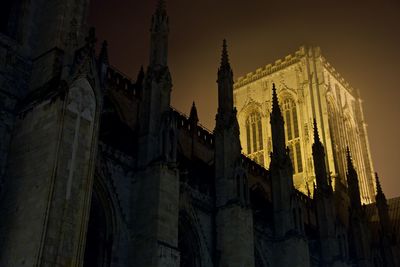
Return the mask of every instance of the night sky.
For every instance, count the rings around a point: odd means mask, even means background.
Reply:
[[[387,197],[400,196],[400,104],[400,0],[381,1],[315,0],[310,1],[284,0],[275,1],[237,0],[169,0],[167,5],[170,22],[170,37],[169,64],[173,80],[172,105],[188,115],[193,99],[196,103],[201,123],[210,129],[214,128],[217,103],[216,73],[219,64],[222,39],[228,40],[230,58],[236,79],[244,75],[296,51],[303,44],[320,46],[325,57],[352,86],[360,90],[366,119],[374,167],[381,177],[383,189]],[[92,0],[88,24],[95,26],[99,41],[106,39],[109,44],[109,54],[111,64],[134,79],[141,65],[148,66],[149,31],[151,18],[157,0]]]

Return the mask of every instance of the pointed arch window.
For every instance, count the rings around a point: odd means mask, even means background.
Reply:
[[[253,112],[246,118],[246,136],[247,154],[254,160],[259,164],[264,165],[263,147],[264,145],[262,131],[262,126],[261,115],[257,112]]]
[[[286,98],[283,102],[283,115],[285,123],[285,127],[287,144],[290,150],[290,155],[292,162],[294,173],[299,173],[303,172],[302,152],[301,149],[299,129],[298,117],[296,104],[292,98]]]

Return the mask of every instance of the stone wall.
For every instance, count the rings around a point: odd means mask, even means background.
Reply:
[[[1,265],[8,266],[34,265],[38,262],[43,236],[43,228],[48,207],[52,181],[55,174],[55,166],[60,127],[59,123],[61,116],[62,100],[55,103],[42,103],[17,121],[13,138],[10,148],[10,153],[6,176],[6,193],[1,204],[2,221],[1,228],[2,245],[0,259]],[[27,228],[26,222],[30,222]]]
[[[14,128],[18,100],[22,98],[27,91],[30,73],[30,62],[25,57],[21,56],[22,50],[20,46],[15,41],[0,33],[0,141],[0,196],[4,176],[5,168],[8,158],[9,145]]]

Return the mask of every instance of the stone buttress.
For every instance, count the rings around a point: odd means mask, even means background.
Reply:
[[[178,235],[179,203],[179,175],[176,163],[177,143],[177,129],[176,120],[170,108],[170,98],[172,85],[171,78],[167,62],[169,23],[164,1],[159,1],[157,9],[152,18],[151,33],[150,64],[145,75],[139,113],[141,118],[139,129],[137,171],[135,175],[138,185],[136,200],[136,205],[132,211],[134,217],[132,262],[137,266],[149,267],[154,266],[179,266]]]
[[[233,106],[233,73],[229,63],[226,41],[224,39],[222,55],[221,65],[218,71],[218,112],[216,116],[216,126],[214,131],[215,137],[215,181],[216,203],[216,251],[215,266],[228,267],[254,266],[254,249],[253,224],[252,211],[249,205],[249,191],[248,187],[247,176],[240,164],[241,152],[238,123],[236,117],[236,110]]]
[[[270,117],[273,150],[271,154],[271,161],[270,165],[271,181],[273,213],[274,231],[274,264],[277,266],[309,266],[309,254],[307,241],[300,228],[296,226],[296,221],[293,215],[298,204],[293,183],[293,170],[288,148],[286,148],[285,140],[284,123],[278,100],[275,84],[273,84],[272,109]]]

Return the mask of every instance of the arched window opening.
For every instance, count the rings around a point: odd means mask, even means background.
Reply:
[[[93,190],[90,212],[90,214],[87,232],[85,253],[84,260],[84,267],[109,267],[111,264],[111,256],[113,240],[113,237],[109,228],[107,225],[107,216],[104,208],[96,192]]]
[[[264,159],[263,150],[264,144],[263,140],[262,127],[261,115],[257,112],[253,112],[247,117],[246,122],[246,131],[247,149],[247,153],[251,159],[252,159],[262,166],[264,165]]]
[[[198,237],[193,226],[190,222],[187,215],[183,212],[180,213],[178,232],[178,248],[180,252],[180,267],[201,267],[201,258],[199,242]]]
[[[295,174],[303,172],[303,165],[301,148],[300,139],[300,135],[298,119],[297,108],[295,102],[290,98],[286,98],[283,102],[283,115],[285,123],[285,127],[287,144],[290,150],[290,156]]]
[[[334,106],[332,102],[328,101],[328,119],[330,135],[331,135],[332,144],[335,168],[344,185],[345,184],[346,168],[346,158],[345,154],[346,148],[345,139],[345,135],[343,131],[344,127],[343,122],[337,117],[339,116],[336,109],[335,110]]]

